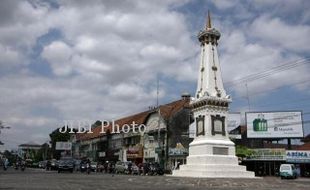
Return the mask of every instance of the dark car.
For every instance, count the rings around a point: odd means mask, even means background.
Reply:
[[[74,169],[74,160],[72,159],[62,159],[58,161],[58,173],[60,173],[62,171],[70,171],[72,173]]]

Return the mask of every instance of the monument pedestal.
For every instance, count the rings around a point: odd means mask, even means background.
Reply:
[[[245,166],[238,165],[238,159],[235,155],[235,150],[234,143],[229,140],[230,139],[225,140],[221,139],[215,139],[209,140],[204,137],[198,137],[190,144],[189,151],[189,155],[187,158],[187,165],[181,165],[179,170],[174,170],[172,176],[189,177],[214,178],[255,178],[254,172],[247,171]]]

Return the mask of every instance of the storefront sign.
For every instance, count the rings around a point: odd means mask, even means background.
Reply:
[[[246,159],[248,160],[285,160],[285,158],[286,154],[285,149],[271,149],[263,148],[261,149],[251,149],[253,152],[253,154]]]
[[[71,150],[72,146],[72,143],[70,142],[56,142],[56,148],[54,149],[59,150]]]
[[[247,137],[250,138],[286,138],[299,137],[303,137],[303,128],[302,121],[301,112],[250,112],[246,114],[247,126]]]
[[[106,153],[104,152],[99,152],[99,157],[105,157],[106,155]]]
[[[143,147],[140,145],[135,145],[137,146],[129,147],[126,153],[127,154],[127,158],[139,158],[143,157]]]
[[[299,151],[289,150],[291,151],[286,151],[286,161],[292,163],[310,163],[310,151]]]
[[[181,143],[177,143],[175,148],[169,148],[168,154],[170,155],[168,156],[187,156],[188,154],[188,149],[185,148]]]
[[[173,148],[169,148],[169,156],[179,156],[188,155],[188,150],[184,148],[185,149]]]

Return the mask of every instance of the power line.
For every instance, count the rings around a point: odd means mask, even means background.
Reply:
[[[278,117],[270,119],[267,120],[270,121],[268,120],[273,120],[284,119],[288,117],[289,116],[281,116],[283,117]],[[246,114],[257,113],[269,113],[267,112],[263,112],[265,111],[259,112],[261,111],[256,111],[254,112],[250,112]],[[306,113],[301,113],[301,116],[308,115],[310,114],[310,112],[304,112]],[[299,112],[297,111],[285,111],[282,113],[291,112]],[[280,110],[279,112],[281,112]]]
[[[259,78],[268,76],[275,73],[280,72],[284,70],[290,69],[301,65],[305,63],[309,63],[309,60],[310,58],[305,58],[307,59],[303,59],[292,62],[290,62],[286,64],[274,67],[270,69],[269,70],[254,74],[246,76],[247,77],[240,78],[233,81],[227,82],[224,84],[230,84],[239,83],[243,81],[247,81]]]
[[[268,92],[284,88],[291,86],[296,86],[308,84],[310,81],[310,79],[308,79],[304,81],[301,81],[294,83],[278,87],[265,90],[256,92],[254,93],[248,94],[245,96],[239,96],[232,98],[235,99],[239,99],[248,98],[248,96],[251,97],[251,96],[255,96],[259,94],[266,94],[264,93]]]
[[[310,100],[310,98],[305,98],[301,99],[293,101],[289,100],[284,102],[282,102],[275,104],[263,104],[255,107],[266,107],[278,105],[289,104],[298,102],[302,102],[305,101]]]
[[[223,83],[226,85],[228,85],[228,89],[230,87],[241,83],[253,81],[258,79],[265,78],[276,73],[277,73],[290,69],[300,66],[307,63],[310,63],[310,58],[305,58],[293,62],[289,62],[285,64],[278,66],[272,68],[266,71],[246,76],[235,80]]]

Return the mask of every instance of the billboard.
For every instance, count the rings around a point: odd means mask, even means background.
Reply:
[[[229,137],[232,138],[237,139],[241,139],[241,134],[239,126],[240,126],[241,120],[241,114],[238,112],[234,112],[236,113],[229,113],[227,119],[227,130],[229,134]],[[196,136],[196,122],[194,122],[190,124],[189,129],[189,138],[195,138]]]
[[[246,113],[247,135],[248,138],[294,138],[303,137],[303,129],[301,112],[291,112],[288,111],[284,112],[250,112]]]
[[[310,163],[310,151],[293,150],[289,150],[287,151],[286,152],[286,161],[290,163]]]
[[[54,149],[59,150],[71,150],[72,146],[72,143],[70,142],[56,142],[56,148]]]

